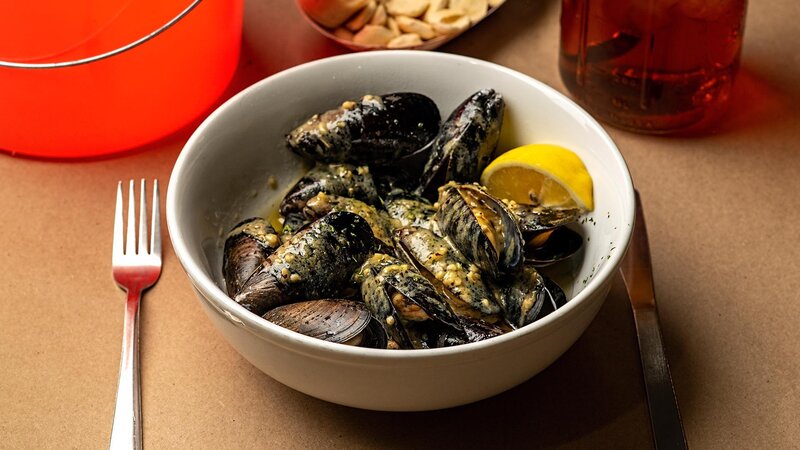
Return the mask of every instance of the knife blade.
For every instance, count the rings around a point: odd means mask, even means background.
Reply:
[[[638,191],[635,191],[636,210],[634,227],[629,247],[620,267],[621,274],[630,298],[636,328],[654,442],[656,449],[684,449],[688,448],[663,343],[656,304],[649,246],[642,205]]]

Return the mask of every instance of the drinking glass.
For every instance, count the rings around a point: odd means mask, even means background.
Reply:
[[[215,104],[232,78],[238,65],[241,37],[243,0],[47,0],[25,1],[0,0],[0,151],[44,158],[71,158],[100,156],[138,147],[168,135],[191,123]]]
[[[598,119],[617,127],[643,133],[662,134],[707,128],[719,117],[729,97],[739,63],[747,0],[563,0],[561,22],[560,74],[566,87],[576,100]]]

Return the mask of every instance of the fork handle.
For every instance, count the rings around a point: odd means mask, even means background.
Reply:
[[[110,449],[142,449],[141,399],[139,375],[139,325],[138,321],[141,293],[140,289],[129,289],[125,311],[119,379],[115,410],[111,434]]]

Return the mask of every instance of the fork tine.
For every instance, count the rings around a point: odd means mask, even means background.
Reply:
[[[113,236],[112,253],[112,257],[116,258],[123,255],[123,207],[122,186],[122,182],[119,180],[116,195],[116,201]]]
[[[160,205],[158,183],[159,180],[155,179],[153,185],[152,216],[152,223],[151,228],[152,232],[150,244],[151,252],[154,255],[160,258],[161,254],[160,217]]]
[[[140,183],[141,187],[139,195],[140,197],[139,219],[138,254],[141,255],[147,254],[148,250],[148,241],[146,197],[146,183],[144,178],[142,178]]]
[[[135,216],[135,203],[134,184],[134,180],[130,180],[129,186],[127,228],[126,243],[125,255],[136,255]]]

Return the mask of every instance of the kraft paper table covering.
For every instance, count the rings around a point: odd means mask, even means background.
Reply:
[[[747,19],[742,71],[735,88],[729,115],[716,132],[693,138],[648,137],[607,128],[625,156],[646,208],[663,332],[688,439],[692,448],[795,448],[800,437],[800,343],[800,248],[799,244],[800,140],[800,54],[794,44],[800,7],[792,0],[750,3]],[[140,311],[145,448],[646,448],[652,444],[631,312],[622,282],[617,278],[603,310],[578,342],[548,369],[515,389],[473,405],[428,413],[379,413],[331,405],[284,387],[252,367],[227,344],[204,315],[166,238],[163,277],[147,294]],[[80,162],[43,161],[0,155],[0,448],[104,448],[108,443],[117,379],[124,297],[110,276],[110,246],[115,183],[118,179],[158,178],[165,189],[174,161],[193,127],[138,151],[111,158]],[[506,65],[564,91],[557,69],[559,1],[553,0],[511,0],[499,12],[440,51],[473,56]],[[247,1],[242,62],[227,96],[268,75],[303,62],[347,51],[317,35],[288,0]]]

